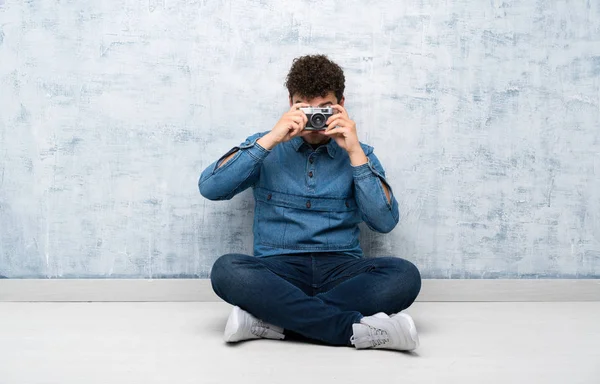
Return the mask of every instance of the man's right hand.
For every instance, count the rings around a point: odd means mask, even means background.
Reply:
[[[270,150],[276,145],[280,143],[286,142],[297,136],[299,136],[308,121],[306,114],[298,108],[306,107],[310,107],[310,104],[298,103],[292,106],[289,111],[285,113],[269,133],[260,138],[257,142],[260,145],[264,148]]]

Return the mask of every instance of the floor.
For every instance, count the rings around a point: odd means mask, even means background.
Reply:
[[[262,383],[510,383],[600,383],[600,302],[580,303],[417,303],[408,311],[415,319],[421,337],[421,347],[413,353],[375,350],[358,351],[348,347],[332,347],[287,341],[257,340],[230,346],[223,343],[221,337],[230,308],[226,303],[0,303],[0,384],[69,383]]]

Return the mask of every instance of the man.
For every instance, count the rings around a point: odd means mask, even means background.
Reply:
[[[419,342],[414,322],[409,315],[401,312],[412,304],[420,291],[421,283],[419,271],[412,263],[397,257],[364,258],[359,242],[359,224],[362,220],[374,231],[388,233],[395,227],[399,219],[398,204],[386,179],[384,171],[372,148],[359,142],[356,127],[344,107],[345,78],[342,69],[323,55],[310,55],[295,59],[286,80],[291,107],[270,131],[254,134],[205,169],[199,180],[200,193],[210,200],[227,200],[249,187],[253,188],[255,202],[254,231],[254,256],[227,253],[216,261],[211,272],[212,286],[217,295],[234,306],[226,326],[224,338],[228,342],[260,338],[282,339],[288,335],[307,338],[333,345],[353,345],[357,348],[415,349]],[[332,107],[336,112],[326,120],[326,130],[306,130],[308,117],[300,108],[310,107]]]

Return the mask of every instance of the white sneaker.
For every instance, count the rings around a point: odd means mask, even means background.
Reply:
[[[419,345],[419,339],[413,319],[407,314],[403,313],[399,313],[391,317],[385,318],[379,314],[362,318],[360,323],[353,324],[353,335],[350,342],[358,349],[370,348],[383,349],[390,349],[407,351],[416,349]]]
[[[380,313],[377,313],[371,316],[378,318],[390,318],[390,316],[383,312],[378,312]]]
[[[273,339],[284,339],[283,329],[264,322],[256,318],[247,312],[236,306],[235,306],[230,315],[227,322],[224,334],[224,341],[229,342],[236,342],[244,340],[264,338]]]

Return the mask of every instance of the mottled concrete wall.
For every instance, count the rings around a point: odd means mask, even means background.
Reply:
[[[395,255],[414,260],[428,278],[600,277],[600,3],[596,1],[483,1],[479,0],[419,1],[178,1],[174,0],[84,1],[0,0],[0,274],[9,277],[118,277],[207,276],[215,257],[226,252],[251,252],[252,198],[248,191],[229,202],[209,202],[199,195],[196,184],[200,170],[251,133],[269,129],[288,106],[282,82],[294,56],[325,51],[345,68],[347,76],[347,106],[358,127],[360,139],[374,146],[401,204],[402,222],[389,236],[363,232],[363,245],[369,255]]]

